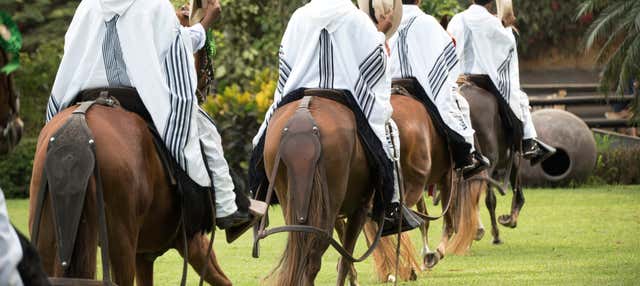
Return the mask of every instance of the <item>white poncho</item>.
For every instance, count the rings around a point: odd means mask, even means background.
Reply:
[[[390,39],[391,52],[391,73],[393,78],[406,78],[415,77],[437,108],[445,124],[454,131],[465,138],[467,142],[473,145],[473,136],[474,132],[469,122],[466,122],[462,113],[456,102],[456,98],[458,91],[456,80],[458,76],[458,60],[452,38],[433,17],[426,14],[416,5],[403,5],[403,18],[397,33]]]
[[[377,136],[385,147],[385,152],[389,150],[386,138],[385,125],[389,120],[392,112],[390,101],[390,78],[387,71],[387,55],[384,48],[385,35],[378,31],[369,17],[348,0],[312,0],[310,3],[298,9],[291,18],[283,37],[280,50],[279,79],[274,98],[274,103],[266,114],[266,118],[253,142],[256,146],[266,129],[268,122],[282,98],[294,90],[301,88],[320,88],[349,90],[355,98]]]
[[[509,27],[505,28],[497,17],[493,15],[484,7],[477,5],[471,5],[467,10],[454,16],[446,29],[453,35],[457,42],[457,52],[461,62],[461,74],[484,74],[488,75],[502,96],[509,104],[515,115],[523,122],[525,139],[537,137],[536,131],[531,116],[528,95],[521,90],[517,46],[513,30]]]
[[[88,82],[93,67],[102,61],[102,47],[105,34],[105,23],[119,14],[116,26],[126,70],[132,86],[136,88],[165,144],[176,160],[195,182],[203,186],[211,185],[210,177],[206,171],[198,139],[198,127],[195,121],[198,106],[195,95],[196,81],[192,45],[188,30],[181,27],[175,14],[174,6],[167,0],[83,0],[79,5],[65,37],[64,55],[57,74],[47,109],[47,120],[69,105]]]
[[[520,88],[518,75],[516,41],[511,29],[504,28],[499,19],[482,6],[472,4],[469,9],[454,16],[446,29],[456,38],[458,55],[461,61],[461,72],[465,74],[484,74],[488,75],[505,100],[509,103],[515,114],[522,120],[522,115],[519,96]]]

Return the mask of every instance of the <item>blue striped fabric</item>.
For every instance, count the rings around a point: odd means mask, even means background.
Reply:
[[[123,59],[122,51],[116,26],[119,15],[115,15],[111,20],[105,22],[106,30],[102,47],[103,58],[108,82],[110,87],[130,87],[131,85],[129,78],[126,71],[126,66]]]
[[[163,138],[167,147],[181,167],[188,173],[186,158],[183,151],[187,143],[190,131],[192,115],[193,115],[196,98],[192,84],[192,71],[187,58],[192,55],[187,51],[182,41],[181,34],[178,34],[165,59],[164,65],[166,78],[170,93],[171,111],[163,134]]]
[[[435,100],[438,96],[448,78],[451,71],[458,63],[458,59],[456,54],[455,47],[452,40],[444,49],[437,59],[434,65],[428,74],[429,84],[430,85],[433,98]]]
[[[366,57],[359,67],[360,71],[360,75],[354,88],[356,99],[364,114],[369,118],[375,104],[376,100],[371,88],[377,84],[382,78],[385,75],[387,62],[387,58],[385,54],[383,46],[379,45]]]

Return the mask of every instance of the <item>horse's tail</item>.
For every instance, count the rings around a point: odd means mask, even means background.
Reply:
[[[455,204],[454,208],[455,226],[456,231],[455,234],[449,242],[447,251],[457,254],[464,254],[470,247],[476,236],[479,223],[478,212],[478,202],[483,190],[483,186],[487,186],[484,182],[478,181],[469,181],[462,184],[457,184],[451,187],[457,188],[456,192],[457,196],[454,199]]]
[[[50,200],[53,211],[52,219],[56,234],[57,256],[63,268],[65,277],[84,278],[91,279],[95,277],[98,227],[96,200],[96,179],[93,175],[97,164],[93,144],[93,138],[85,118],[77,113],[61,120],[67,120],[61,127],[50,136],[44,161],[43,175],[41,179],[46,181],[42,184],[48,191],[47,196]],[[39,214],[42,218],[50,216]],[[39,234],[40,238],[44,238],[44,234]]]
[[[287,173],[287,197],[281,199],[287,203],[283,206],[285,210],[285,221],[287,225],[309,225],[325,230],[329,233],[333,230],[334,222],[331,217],[331,211],[326,182],[326,176],[320,159],[321,147],[318,130],[308,110],[300,107],[290,121],[280,142],[281,158]],[[313,233],[289,232],[288,238],[283,257],[274,272],[275,285],[309,285],[316,277],[309,277],[307,272],[316,273],[318,269],[310,269],[310,260],[323,254],[328,246],[328,241],[318,234]]]
[[[420,266],[416,258],[418,256],[409,234],[405,232],[401,234],[400,247],[400,261],[398,269],[398,277],[395,278],[397,235],[382,237],[379,243],[372,255],[373,256],[374,268],[378,278],[378,282],[384,283],[396,280],[403,281],[416,280],[417,274],[420,270]],[[370,245],[375,237],[378,229],[376,224],[369,219],[365,224],[364,229],[365,236],[367,240],[367,244]]]

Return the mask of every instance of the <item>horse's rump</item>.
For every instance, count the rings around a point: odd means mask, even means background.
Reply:
[[[363,147],[367,158],[367,164],[370,170],[371,178],[376,178],[372,184],[372,186],[376,191],[374,199],[374,215],[384,210],[385,201],[390,200],[393,195],[393,167],[392,163],[388,158],[382,144],[369,125],[366,117],[349,91],[343,90],[313,90],[301,88],[296,90],[285,96],[278,106],[280,108],[292,102],[297,101],[308,95],[330,99],[339,103],[349,108],[354,115],[359,140]],[[265,145],[265,135],[263,135],[259,142],[255,147],[252,153],[249,169],[250,187],[257,199],[264,200],[267,187],[269,183],[264,169],[263,156]]]
[[[156,151],[163,165],[165,173],[174,191],[173,193],[176,204],[182,207],[186,231],[189,237],[198,232],[209,232],[213,229],[214,219],[214,206],[210,203],[215,200],[212,187],[203,187],[194,182],[175,160],[163,142],[161,137],[154,125],[151,116],[139,96],[136,90],[132,88],[99,88],[84,91],[76,98],[75,102],[91,101],[103,96],[107,96],[113,98],[118,106],[140,117],[145,121],[147,129],[151,133]],[[209,194],[211,195],[211,202],[209,201]]]

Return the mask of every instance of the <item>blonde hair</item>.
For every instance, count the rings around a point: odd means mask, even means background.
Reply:
[[[516,17],[513,8],[512,0],[496,0],[496,4],[497,14],[498,18],[500,19],[505,27],[511,27],[515,29]]]

